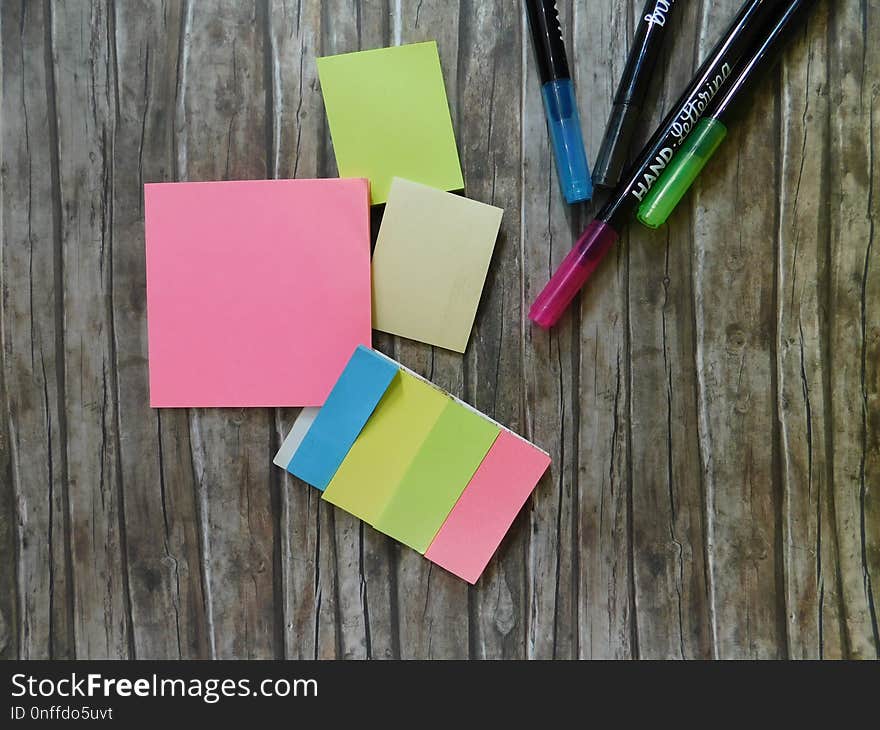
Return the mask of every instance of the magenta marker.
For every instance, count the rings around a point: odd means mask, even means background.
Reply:
[[[608,222],[597,219],[589,224],[576,243],[532,305],[528,316],[538,325],[549,329],[560,318],[572,300],[618,238],[618,234]]]

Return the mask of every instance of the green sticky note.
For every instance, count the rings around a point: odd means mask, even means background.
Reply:
[[[447,395],[402,370],[394,378],[374,411],[323,493],[323,498],[371,524],[376,523],[450,399]]]
[[[392,178],[397,176],[446,191],[461,190],[464,185],[436,43],[436,41],[323,57],[316,61],[340,177],[369,178],[372,204],[384,203],[387,199]]]
[[[481,415],[450,398],[399,484],[390,497],[380,517],[374,524],[376,528],[424,554],[500,432],[499,427]]]

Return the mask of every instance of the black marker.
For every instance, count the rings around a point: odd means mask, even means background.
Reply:
[[[726,121],[733,106],[746,95],[747,91],[763,70],[771,66],[770,61],[776,57],[775,51],[781,48],[789,33],[806,14],[815,0],[792,0],[790,5],[752,54],[741,61],[734,75],[734,79],[725,92],[717,96],[639,206],[637,214],[638,221],[651,228],[657,228],[664,223],[728,133]]]
[[[593,171],[593,184],[602,187],[614,187],[618,182],[628,156],[631,138],[643,105],[672,10],[676,0],[647,0],[641,15],[637,20],[636,32],[626,64],[614,98],[612,110]]]

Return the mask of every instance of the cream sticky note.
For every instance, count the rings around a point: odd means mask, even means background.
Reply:
[[[396,177],[393,183],[380,228],[373,257],[373,325],[376,329],[463,353],[468,342],[501,222],[502,209]]]
[[[525,502],[550,463],[548,455],[530,443],[507,431],[502,430],[425,553],[425,557],[471,583],[475,583]]]
[[[323,403],[357,345],[371,345],[368,184],[365,179],[324,179],[146,184],[145,213],[150,402],[153,407],[228,407],[315,406]]]
[[[372,204],[385,203],[393,176],[405,177],[443,190],[459,190],[463,188],[463,180],[436,43],[436,41],[322,57],[316,61],[339,174],[343,177],[364,177],[370,179]]]

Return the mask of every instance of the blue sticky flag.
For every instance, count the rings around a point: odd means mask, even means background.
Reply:
[[[287,470],[304,481],[323,491],[328,485],[395,376],[399,371],[398,365],[363,346],[358,346],[288,465]]]

